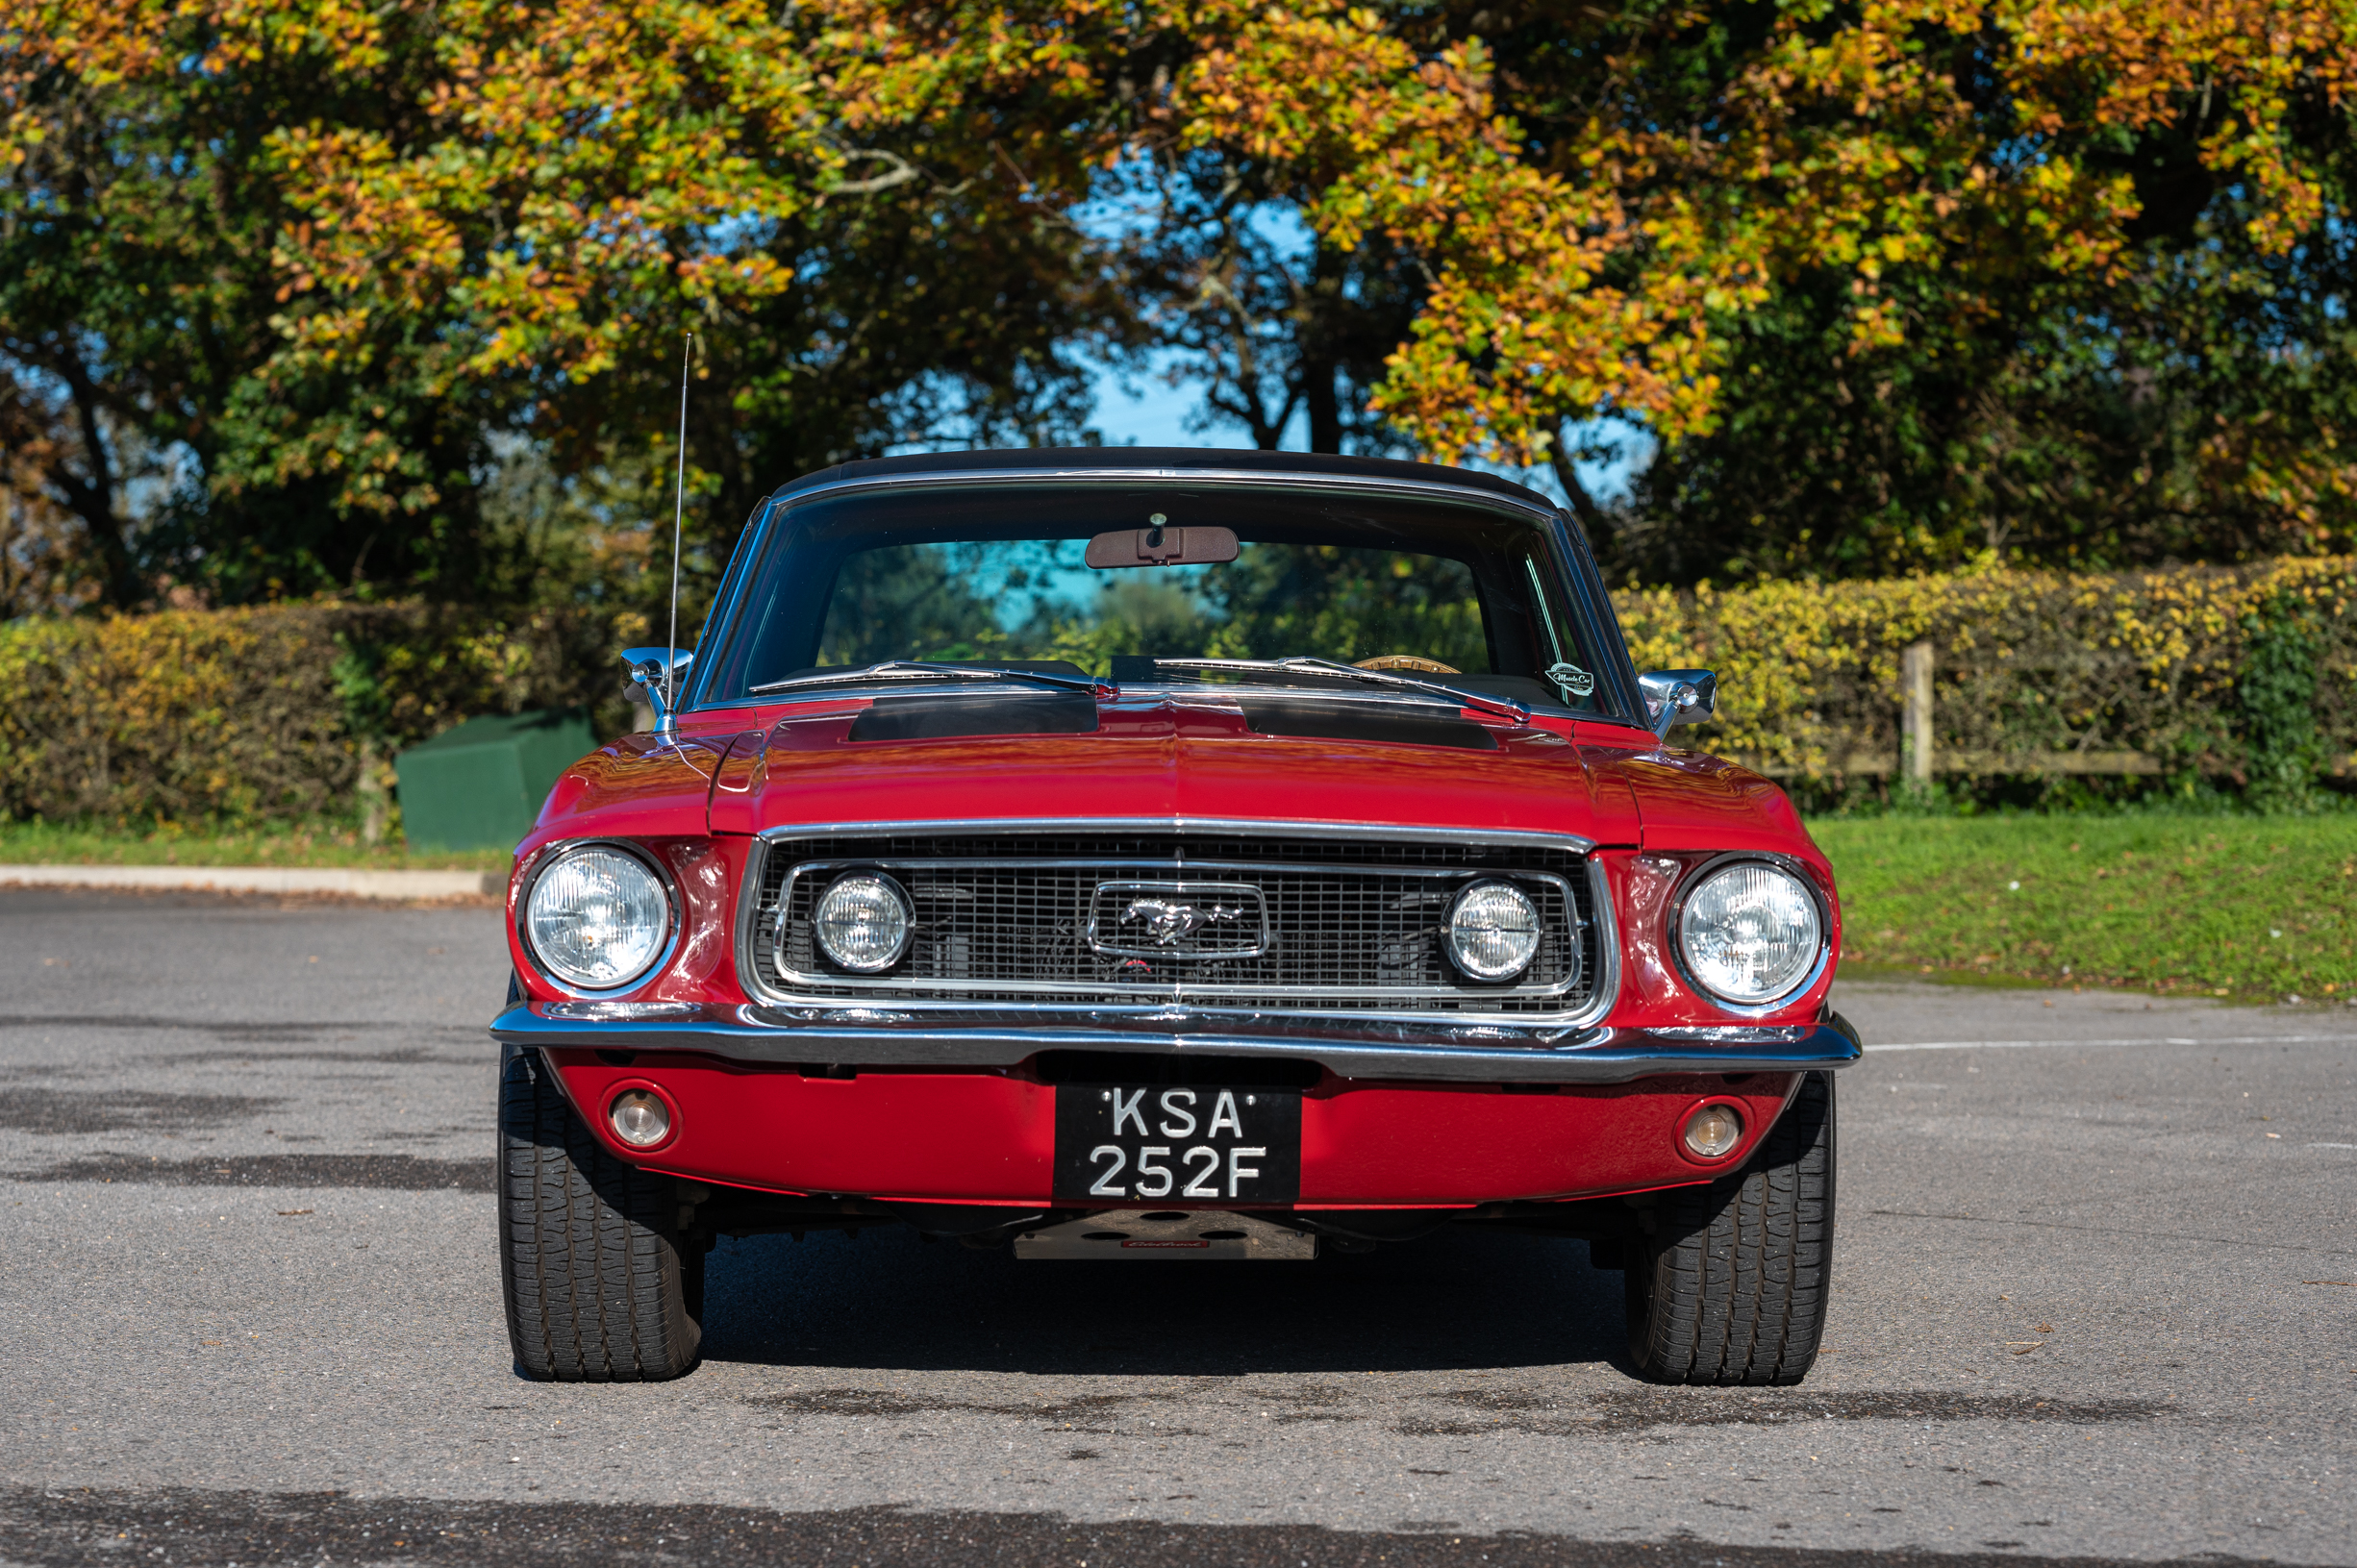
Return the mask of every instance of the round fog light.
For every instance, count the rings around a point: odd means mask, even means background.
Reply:
[[[1713,1159],[1724,1157],[1738,1145],[1743,1135],[1743,1119],[1734,1108],[1726,1105],[1711,1105],[1700,1108],[1687,1121],[1682,1137],[1688,1150],[1697,1157]]]
[[[647,1148],[663,1142],[671,1132],[671,1119],[669,1109],[659,1097],[646,1091],[633,1089],[616,1096],[610,1107],[610,1120],[616,1135],[625,1144],[639,1148]]]
[[[1493,983],[1513,980],[1528,969],[1538,952],[1542,937],[1542,921],[1536,905],[1520,888],[1508,882],[1493,880],[1475,883],[1458,896],[1450,911],[1447,933],[1450,957],[1461,971],[1473,980]]]
[[[895,964],[907,950],[914,922],[909,900],[897,882],[882,873],[862,871],[846,874],[831,884],[819,897],[813,917],[817,945],[839,966],[857,973],[881,973]]]

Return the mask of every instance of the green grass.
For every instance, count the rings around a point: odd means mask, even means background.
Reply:
[[[2017,980],[2258,999],[2342,999],[2357,991],[2357,815],[2335,813],[2319,817],[2165,815],[1821,818],[1810,828],[1836,868],[1844,914],[1844,969],[1850,973],[1902,970],[1958,979]]]
[[[2293,993],[2318,1000],[2357,996],[2357,812],[2310,817],[2139,814],[1818,819],[1810,826],[1837,870],[1844,908],[1845,973],[1923,973],[1946,980],[2080,984],[2269,1000]],[[366,847],[348,821],[258,828],[164,827],[138,830],[0,822],[0,863],[261,865],[500,870],[509,862],[503,851],[414,855],[399,844]]]
[[[362,843],[356,824],[330,820],[300,824],[280,824],[243,829],[205,826],[131,829],[0,821],[0,864],[78,864],[343,867],[382,869],[504,870],[511,861],[508,852],[413,853],[396,841],[372,847]]]

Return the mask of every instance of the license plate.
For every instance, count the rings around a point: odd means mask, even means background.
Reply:
[[[1106,1207],[1164,1203],[1179,1206],[1291,1204],[1300,1192],[1301,1097],[1297,1090],[1067,1083],[1057,1087],[1053,1196],[1057,1202]]]

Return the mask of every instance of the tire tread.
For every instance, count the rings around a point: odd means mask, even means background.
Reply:
[[[1745,1169],[1720,1182],[1668,1193],[1656,1212],[1656,1232],[1631,1250],[1626,1280],[1631,1356],[1642,1375],[1656,1381],[1696,1384],[1790,1384],[1803,1379],[1818,1354],[1829,1282],[1835,1190],[1834,1084],[1831,1073],[1810,1073]]]
[[[690,1306],[699,1306],[703,1254],[678,1232],[671,1179],[651,1175],[607,1152],[574,1112],[537,1053],[517,1051],[503,1064],[500,1104],[499,1186],[501,1259],[511,1342],[519,1371],[540,1381],[649,1381],[677,1377],[693,1367],[700,1345],[700,1325]]]

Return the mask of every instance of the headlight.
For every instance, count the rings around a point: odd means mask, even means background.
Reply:
[[[1449,952],[1458,968],[1472,979],[1494,982],[1513,979],[1528,967],[1538,952],[1542,933],[1540,914],[1532,900],[1518,887],[1504,881],[1484,881],[1467,887],[1456,900],[1450,911],[1448,933]]]
[[[1823,928],[1816,898],[1796,876],[1769,863],[1750,861],[1735,863],[1701,880],[1687,892],[1679,916],[1679,952],[1690,977],[1715,998],[1734,1006],[1759,1008],[1790,994],[1813,971],[1823,945]]]
[[[898,960],[906,949],[914,921],[908,898],[895,880],[877,872],[852,872],[838,879],[820,895],[813,917],[816,941],[827,957],[842,968],[861,973],[882,972]]]
[[[563,854],[535,879],[525,911],[526,933],[535,957],[557,979],[585,989],[613,989],[639,978],[658,960],[668,938],[671,913],[662,881],[645,862],[627,851],[611,846],[590,845]]]

